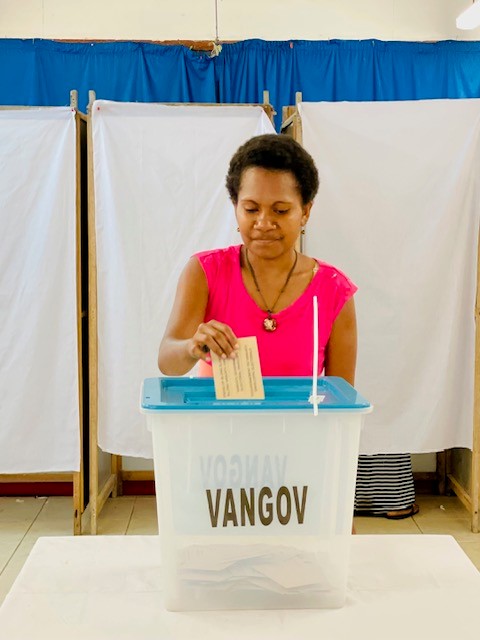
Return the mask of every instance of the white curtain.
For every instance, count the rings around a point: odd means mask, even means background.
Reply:
[[[0,110],[0,473],[23,473],[79,470],[79,414],[76,291],[76,154],[75,113],[69,108]]]
[[[139,457],[152,457],[151,435],[147,431],[139,411],[140,384],[145,377],[158,376],[157,359],[158,348],[171,308],[179,274],[190,256],[196,252],[240,242],[233,211],[224,184],[229,161],[238,146],[254,135],[275,132],[262,107],[215,106],[170,106],[151,104],[134,104],[97,101],[93,106],[93,133],[97,254],[98,299],[99,445],[104,451]]]
[[[306,235],[306,252],[342,268],[360,287],[356,297],[359,331],[359,352],[356,386],[376,407],[372,415],[367,418],[361,445],[362,453],[428,452],[456,446],[472,448],[476,266],[479,219],[480,133],[480,100],[438,100],[407,102],[343,103],[303,103],[300,108],[303,126],[303,142],[316,161],[321,178],[320,189]]]

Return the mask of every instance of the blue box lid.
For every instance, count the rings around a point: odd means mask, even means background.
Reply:
[[[264,377],[265,400],[243,400],[216,400],[213,378],[205,377],[196,378],[180,377],[145,378],[142,389],[141,408],[143,413],[194,411],[277,411],[282,412],[289,411],[312,412],[313,405],[310,401],[312,390],[312,377]],[[356,411],[362,413],[370,412],[373,407],[354,388],[343,379],[338,377],[320,377],[317,382],[318,412],[326,410]]]

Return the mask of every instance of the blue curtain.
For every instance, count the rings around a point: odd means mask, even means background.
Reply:
[[[44,40],[0,40],[0,104],[19,105],[68,105],[70,88],[79,90],[79,107],[85,111],[89,89],[95,89],[98,98],[125,101],[190,102],[262,102],[264,89],[269,90],[271,101],[277,112],[277,126],[281,120],[282,106],[294,104],[295,92],[301,91],[306,101],[349,101],[480,97],[480,43],[451,41],[432,43],[365,41],[293,41],[278,42],[251,40],[225,45],[218,57],[195,53],[182,46],[166,46],[132,42],[71,44]]]
[[[88,90],[96,90],[97,98],[122,101],[161,102],[216,102],[214,68],[208,56],[195,53],[182,46],[162,46],[145,43],[92,43],[70,44],[44,40],[0,40],[0,104],[7,105],[48,106],[69,105],[69,91],[76,88],[79,93],[79,109],[85,111],[88,100]]]
[[[480,42],[446,41],[435,43],[364,41],[306,41],[272,42],[253,40],[224,46],[221,54],[215,61],[219,102],[256,102],[262,100],[262,90],[270,90],[270,100],[277,111],[277,125],[281,119],[281,107],[295,103],[295,92],[300,91],[305,101],[361,101],[480,97]]]

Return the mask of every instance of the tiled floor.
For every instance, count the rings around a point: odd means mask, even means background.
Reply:
[[[43,536],[72,535],[72,498],[55,497],[51,498],[0,498],[0,604],[4,599],[26,559],[37,538]],[[356,534],[450,534],[454,536],[475,565],[480,569],[480,534],[471,533],[469,515],[457,498],[449,497],[418,496],[417,500],[421,510],[415,517],[397,521],[391,521],[381,518],[355,518]],[[122,497],[109,500],[100,514],[99,523],[99,534],[108,535],[157,534],[156,506],[154,497]]]

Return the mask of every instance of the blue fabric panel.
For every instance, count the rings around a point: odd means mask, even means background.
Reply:
[[[301,91],[305,101],[350,101],[480,97],[480,42],[443,41],[438,43],[386,42],[375,40],[353,41],[276,41],[249,40],[232,44],[224,44],[221,54],[215,58],[193,52],[184,47],[127,42],[99,43],[65,43],[43,40],[0,39],[0,104],[23,105],[66,105],[69,101],[69,92],[73,87],[79,91],[79,107],[85,112],[89,89],[95,90],[98,98],[123,101],[257,103],[263,101],[263,90],[269,90],[271,102],[277,111],[276,124],[280,125],[282,106],[294,104],[295,92]]]
[[[214,68],[207,55],[195,53],[182,46],[166,46],[131,42],[70,44],[44,40],[0,40],[0,105],[52,106],[69,105],[69,91],[76,88],[79,93],[79,109],[85,111],[88,100],[88,90],[95,90],[98,98],[122,101],[201,102],[216,102]]]
[[[263,103],[263,90],[268,90],[270,94],[270,102],[277,112],[275,120],[277,127],[282,121],[282,106],[294,104],[294,92],[300,90],[297,86],[298,71],[295,56],[289,42],[268,42],[257,40],[250,40],[239,43],[223,45],[221,54],[213,60],[216,75],[218,95],[218,101],[222,103]]]
[[[480,97],[480,42],[443,41],[438,43],[386,42],[376,40],[356,41],[305,41],[269,42],[258,40],[251,40],[238,43],[224,45],[221,55],[214,60],[216,72],[219,102],[262,102],[262,90],[270,90],[270,99],[277,111],[276,124],[280,123],[282,106],[295,104],[295,92],[301,91],[305,101],[361,101]]]

